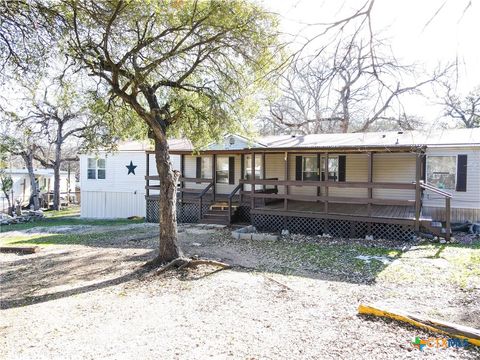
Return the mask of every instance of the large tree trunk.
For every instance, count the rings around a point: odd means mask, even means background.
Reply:
[[[54,170],[54,183],[53,204],[53,209],[56,210],[60,210],[60,176],[61,154],[61,143],[58,139],[57,141],[55,151],[55,160],[53,168]]]
[[[26,153],[22,156],[25,162],[28,171],[31,189],[31,197],[33,201],[34,209],[34,210],[38,210],[40,207],[39,203],[38,188],[35,178],[35,176],[33,166],[33,154],[31,153]]]
[[[177,231],[176,204],[178,172],[172,169],[167,141],[165,137],[158,139],[155,135],[155,157],[157,169],[160,181],[159,218],[160,227],[159,250],[159,255],[153,262],[160,264],[166,263],[183,256],[178,244]]]

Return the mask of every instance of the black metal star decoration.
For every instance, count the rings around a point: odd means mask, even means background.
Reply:
[[[126,166],[128,170],[127,176],[128,175],[132,173],[134,176],[135,174],[135,169],[137,166],[132,164],[134,163],[131,161],[130,160],[130,164]]]

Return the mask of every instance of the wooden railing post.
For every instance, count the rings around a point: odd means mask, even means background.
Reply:
[[[251,209],[252,211],[255,207],[255,199],[254,195],[255,191],[255,154],[256,153],[252,152],[251,157],[251,176],[252,180],[251,187]]]
[[[451,231],[451,201],[450,197],[445,197],[445,201],[446,217],[446,235],[445,237],[447,241],[450,241]]]
[[[325,158],[325,179],[326,183],[325,188],[325,197],[324,208],[325,214],[328,214],[328,205],[329,189],[328,185],[329,179],[329,165],[328,167],[329,158],[328,153],[326,153]]]
[[[180,188],[183,189],[185,185],[185,182],[182,180],[185,176],[185,155],[183,154],[181,154],[180,159],[180,166],[181,178],[179,179],[180,181]],[[182,190],[181,192],[181,202],[183,203],[184,196],[184,192]]]
[[[264,151],[262,154],[262,165],[261,163],[262,169],[262,179],[265,179],[266,177],[266,155]],[[266,190],[266,186],[264,183],[263,188],[264,193]]]
[[[284,157],[284,166],[285,164],[284,173],[284,177],[285,181],[288,181],[289,179],[289,169],[288,152],[285,152]],[[284,202],[284,210],[287,211],[288,209],[288,203],[289,187],[288,185],[284,185],[284,195],[285,193]]]
[[[212,170],[213,188],[213,201],[215,204],[216,198],[216,161],[216,156],[214,153],[212,156]]]
[[[230,196],[228,199],[228,223],[231,224],[232,207],[232,200]]]
[[[241,157],[241,170],[240,179],[242,180],[244,179],[245,167],[245,156],[242,152]],[[239,204],[242,204],[243,196],[244,184],[242,183],[241,187],[241,191],[239,197]]]
[[[420,182],[421,176],[421,159],[420,154],[416,153],[416,162],[415,185],[415,231],[419,231],[420,229],[420,223],[421,203],[421,186]]]
[[[149,178],[150,172],[150,155],[147,151],[146,156],[146,197],[148,198],[150,194],[150,190],[149,188],[150,182]]]
[[[202,215],[203,201],[203,195],[201,195],[199,199],[199,220],[202,219],[203,213]]]
[[[368,190],[368,198],[370,201],[367,206],[367,211],[369,218],[372,214],[372,206],[371,201],[373,197],[373,190],[372,186],[373,180],[373,152],[369,152],[368,155],[369,159],[368,160],[368,181],[369,185]]]

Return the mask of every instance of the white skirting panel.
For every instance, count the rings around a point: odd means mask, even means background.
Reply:
[[[132,216],[139,216],[144,217],[146,210],[145,205],[145,193],[123,192],[107,192],[81,191],[81,216],[88,218],[126,218]]]

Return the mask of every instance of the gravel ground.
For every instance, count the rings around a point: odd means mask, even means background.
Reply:
[[[159,359],[384,359],[479,359],[479,349],[426,349],[421,353],[410,344],[411,338],[437,336],[392,321],[358,316],[356,312],[359,302],[391,305],[480,328],[479,288],[475,282],[463,287],[419,275],[419,261],[435,275],[447,272],[449,264],[441,258],[421,257],[415,247],[409,247],[401,258],[395,258],[391,264],[375,268],[370,272],[347,273],[340,268],[315,267],[303,257],[292,251],[306,239],[298,237],[277,242],[248,242],[232,239],[226,230],[187,226],[179,227],[182,247],[188,255],[218,259],[234,265],[233,269],[212,274],[213,268],[205,266],[183,272],[168,272],[159,276],[145,271],[139,266],[155,255],[157,227],[144,227],[140,237],[118,236],[105,243],[90,243],[82,245],[50,245],[33,255],[0,254],[1,275],[0,359]],[[314,239],[326,246],[348,245],[348,241],[339,239]],[[405,249],[406,244],[392,244],[391,248]],[[289,254],[279,251],[288,248]],[[366,244],[374,248],[378,243]]]

